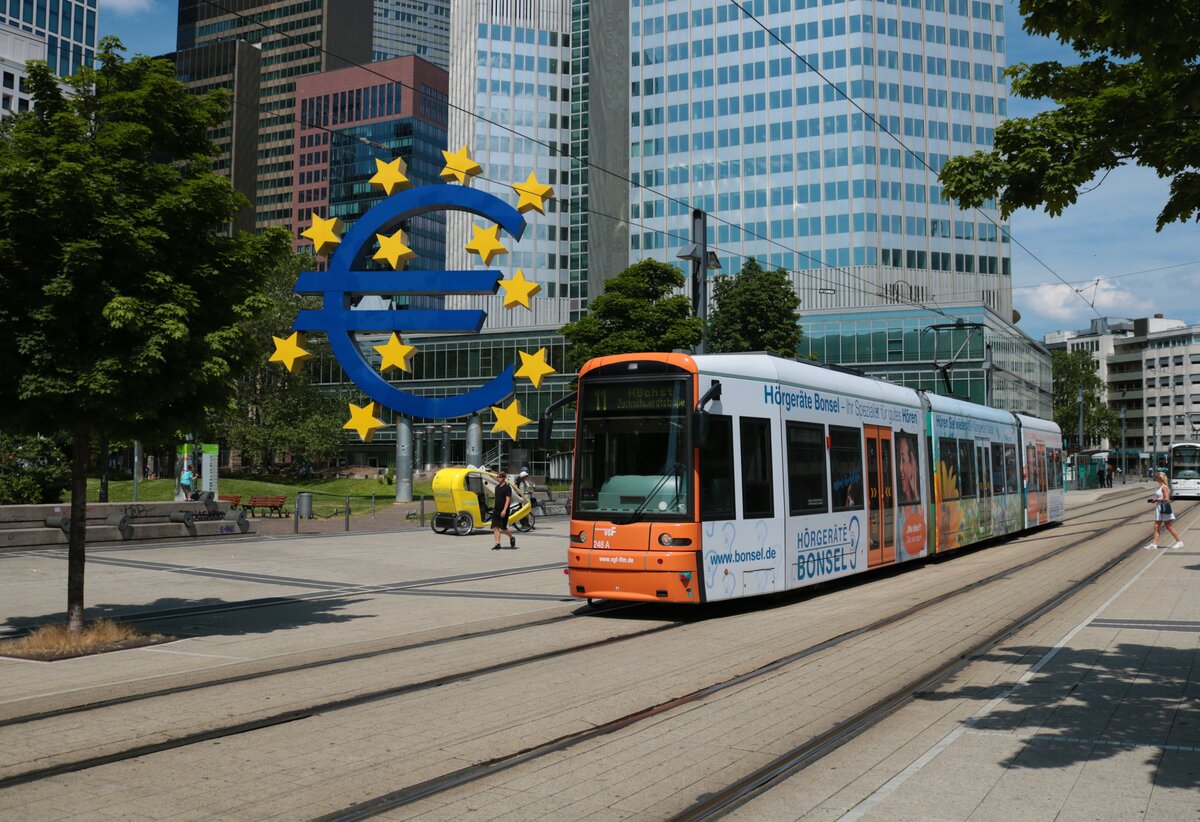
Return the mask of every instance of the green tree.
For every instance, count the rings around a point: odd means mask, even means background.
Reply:
[[[176,430],[197,430],[209,406],[221,404],[256,349],[244,323],[268,305],[258,288],[259,273],[291,249],[287,231],[229,237],[219,231],[247,202],[210,168],[215,152],[207,132],[224,121],[228,96],[219,91],[195,97],[177,80],[171,63],[139,56],[126,62],[119,39],[103,38],[95,66],[82,69],[65,93],[45,63],[32,61],[27,68],[35,110],[6,120],[0,132],[0,294],[0,425],[11,432],[63,431],[71,442],[71,513],[67,594],[68,626],[76,633],[83,626],[86,474],[90,440],[168,439]]]
[[[762,351],[795,358],[802,338],[798,312],[800,300],[793,287],[788,273],[781,268],[772,271],[764,270],[755,258],[749,258],[737,275],[725,275],[715,278],[706,342],[707,350],[716,353],[731,352]]]
[[[993,150],[950,160],[940,175],[947,196],[969,207],[997,197],[1002,215],[1006,217],[1018,208],[1043,206],[1049,214],[1059,215],[1097,175],[1131,161],[1171,180],[1169,198],[1155,221],[1158,229],[1171,222],[1200,218],[1200,40],[1200,0],[1149,3],[1144,0],[1020,0],[1025,32],[1053,37],[1068,45],[1083,58],[1078,64],[1064,65],[1053,61],[1009,67],[1013,95],[1029,99],[1050,99],[1057,106],[1031,117],[1009,119],[997,127]]]
[[[60,438],[53,437],[0,434],[0,505],[23,504],[47,504],[60,502],[70,484],[69,453]]]
[[[604,293],[591,300],[587,315],[562,327],[559,332],[572,344],[567,354],[570,365],[576,370],[592,357],[631,352],[666,352],[693,347],[702,338],[702,321],[693,315],[690,297],[674,293],[686,283],[686,277],[675,267],[650,258],[636,263],[605,283]]]
[[[255,342],[254,366],[237,383],[227,405],[214,414],[210,427],[219,432],[230,446],[252,455],[257,466],[268,468],[277,454],[290,453],[293,463],[315,462],[336,456],[343,442],[342,424],[347,416],[344,397],[321,389],[314,381],[314,369],[306,366],[294,375],[278,364],[269,362],[274,336],[287,336],[292,323],[300,309],[320,307],[321,298],[296,296],[293,289],[301,270],[316,268],[315,258],[290,255],[264,273],[262,285],[271,307],[246,325]],[[318,361],[328,348],[324,340],[310,340],[305,346]]]
[[[1095,361],[1088,351],[1053,351],[1052,355],[1053,391],[1052,397],[1054,421],[1058,424],[1065,438],[1078,449],[1079,408],[1078,395],[1082,387],[1084,400],[1084,432],[1086,443],[1094,444],[1104,437],[1111,440],[1120,436],[1120,424],[1116,413],[1101,399],[1105,386],[1096,371]]]

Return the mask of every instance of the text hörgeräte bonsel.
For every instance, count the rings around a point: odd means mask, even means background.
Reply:
[[[785,388],[779,385],[764,385],[764,404],[780,406],[786,411],[796,409],[835,413],[842,413],[860,420],[877,420],[907,426],[915,426],[918,420],[918,413],[912,409],[890,406],[880,403],[845,397],[824,395],[818,392],[801,389]]]

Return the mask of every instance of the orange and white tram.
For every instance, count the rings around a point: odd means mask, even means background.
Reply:
[[[1061,434],[1053,423],[808,364],[760,354],[687,355],[650,353],[601,357],[587,362],[579,376],[568,573],[571,595],[584,598],[701,603],[784,591],[961,547],[1063,519]]]

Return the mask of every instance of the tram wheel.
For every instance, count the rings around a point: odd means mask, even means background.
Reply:
[[[464,513],[460,513],[455,517],[454,524],[455,532],[460,536],[465,536],[470,534],[473,529],[473,521],[469,514]]]

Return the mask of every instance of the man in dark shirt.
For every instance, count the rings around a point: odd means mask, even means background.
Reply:
[[[497,476],[498,483],[495,492],[494,504],[491,521],[495,542],[492,550],[501,550],[500,538],[502,533],[509,537],[509,548],[516,548],[516,541],[508,526],[509,509],[512,498],[512,487],[506,482],[506,473],[500,472]]]

